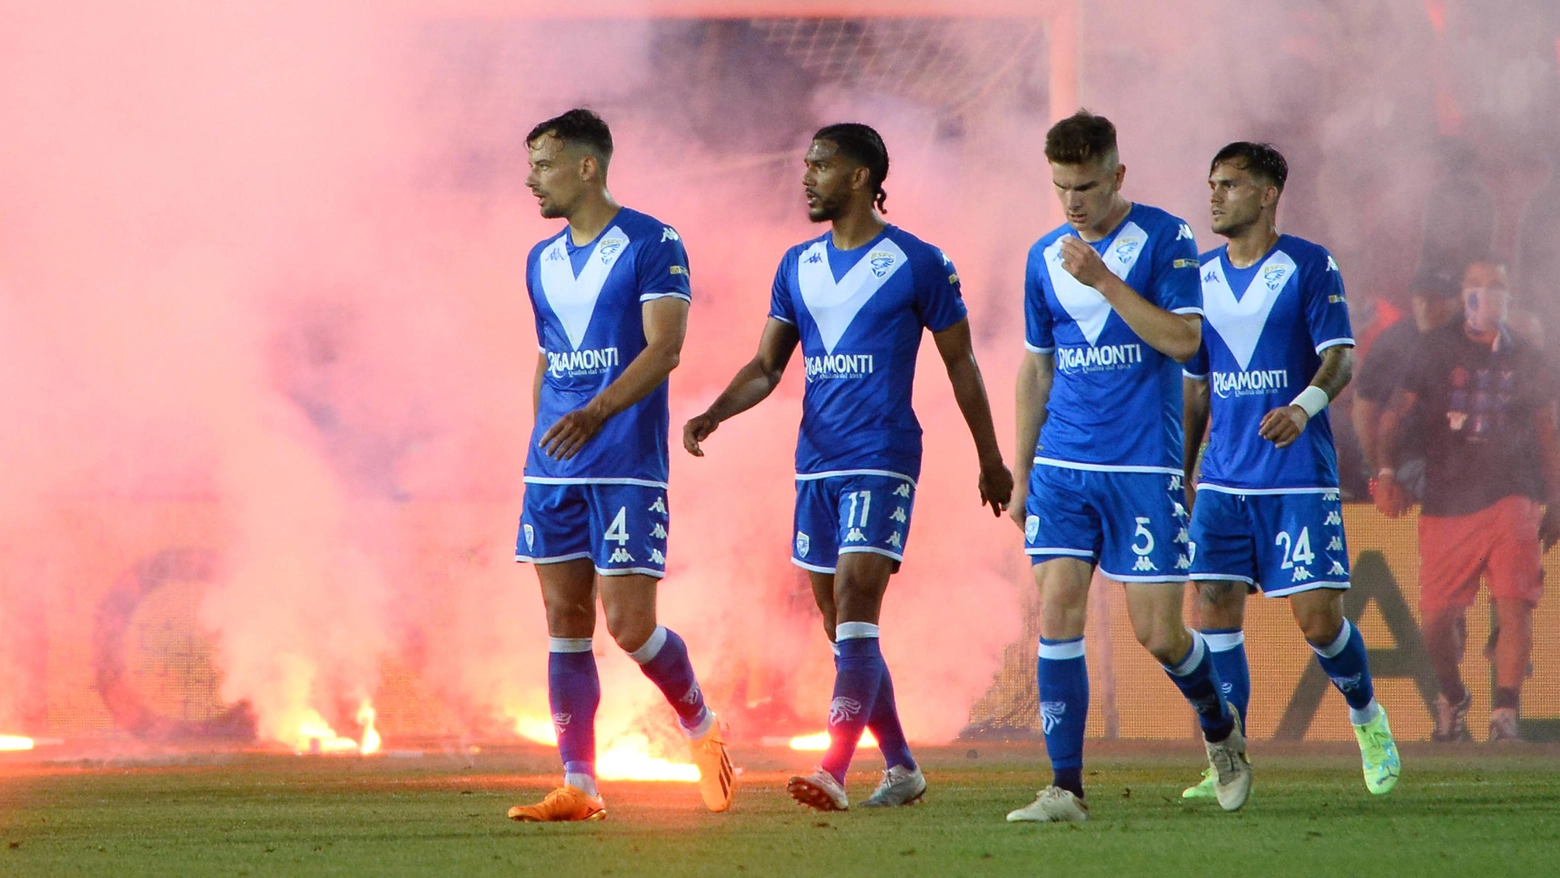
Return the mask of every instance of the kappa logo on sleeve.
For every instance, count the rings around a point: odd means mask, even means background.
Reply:
[[[1179,227],[1177,235],[1175,240],[1180,240],[1184,239],[1191,240],[1195,240],[1194,234],[1189,224],[1182,223]]]
[[[670,226],[663,227],[662,242],[671,241],[680,241],[680,235]]]

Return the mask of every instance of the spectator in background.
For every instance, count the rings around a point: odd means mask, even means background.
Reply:
[[[1557,435],[1556,386],[1534,342],[1511,331],[1507,319],[1509,289],[1504,266],[1484,260],[1468,265],[1461,284],[1465,320],[1428,332],[1420,341],[1383,417],[1377,444],[1378,481],[1375,499],[1378,510],[1391,517],[1403,515],[1413,500],[1398,479],[1399,451],[1410,411],[1420,406],[1425,475],[1419,523],[1421,625],[1440,687],[1433,738],[1439,741],[1467,740],[1466,715],[1472,699],[1459,673],[1466,639],[1465,615],[1485,575],[1499,628],[1493,644],[1495,681],[1489,730],[1490,741],[1518,740],[1519,691],[1528,670],[1532,644],[1532,613],[1542,593],[1541,554],[1560,537],[1560,439]]]
[[[1460,273],[1427,265],[1420,270],[1411,288],[1412,319],[1401,319],[1379,332],[1359,369],[1351,414],[1368,473],[1374,473],[1383,458],[1378,446],[1381,417],[1395,390],[1401,383],[1422,344],[1424,336],[1460,320],[1462,311]],[[1390,458],[1398,466],[1394,476],[1414,501],[1422,498],[1424,484],[1424,453],[1420,446],[1423,433],[1421,407],[1416,407],[1404,414],[1405,420]]]

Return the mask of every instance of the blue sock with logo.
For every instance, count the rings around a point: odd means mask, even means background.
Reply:
[[[706,733],[713,722],[713,714],[707,709],[687,652],[685,642],[674,632],[662,626],[658,626],[647,641],[640,648],[629,654],[640,666],[642,671],[661,691],[678,715],[680,726],[689,737],[698,737]]]
[[[1085,639],[1081,636],[1073,639],[1052,641],[1042,637],[1039,642],[1037,673],[1040,713],[1046,746],[1053,770],[1053,785],[1082,797],[1082,758],[1089,700],[1089,688],[1085,655]]]
[[[1249,718],[1248,709],[1251,691],[1251,682],[1249,665],[1244,645],[1243,631],[1239,628],[1203,629],[1202,634],[1213,661],[1225,698],[1238,711],[1244,727],[1249,728]]]
[[[600,685],[591,638],[554,638],[550,639],[548,673],[549,701],[560,754],[564,764],[566,784],[576,786],[592,796],[596,796],[594,719],[600,700]]]
[[[1173,665],[1161,665],[1196,713],[1206,741],[1218,743],[1226,740],[1234,729],[1234,720],[1227,708],[1218,676],[1211,655],[1201,634],[1194,631],[1188,631],[1193,643],[1185,655]]]
[[[836,678],[828,720],[829,746],[820,766],[842,783],[862,733],[873,710],[884,668],[876,623],[846,622],[836,625],[836,637],[839,650]]]
[[[1381,710],[1374,698],[1373,681],[1369,671],[1366,647],[1362,637],[1346,618],[1339,633],[1332,643],[1325,647],[1311,646],[1317,655],[1318,662],[1333,684],[1344,697],[1349,707],[1351,724],[1363,725],[1374,719]]]
[[[899,765],[912,772],[918,767],[911,754],[898,714],[891,675],[885,663],[871,714],[866,726],[876,739],[888,769]],[[839,664],[838,644],[830,644],[834,648],[836,671]]]

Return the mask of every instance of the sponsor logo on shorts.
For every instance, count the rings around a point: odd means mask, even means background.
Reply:
[[[534,549],[534,529],[529,523],[523,525],[523,532],[528,551]]]
[[[798,556],[803,558],[807,557],[810,547],[810,536],[804,532],[798,531],[796,535],[795,542],[796,549]]]
[[[1039,519],[1037,515],[1028,515],[1025,520],[1025,535],[1026,541],[1033,542],[1038,535]]]

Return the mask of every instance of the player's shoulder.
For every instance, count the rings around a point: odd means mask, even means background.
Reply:
[[[1284,253],[1303,270],[1309,270],[1321,273],[1339,271],[1338,265],[1328,250],[1322,245],[1294,235],[1282,234],[1274,249]]]
[[[1075,233],[1069,224],[1064,223],[1039,238],[1031,247],[1029,251],[1029,257],[1031,261],[1042,259],[1045,252],[1059,240]]]
[[[1152,239],[1167,239],[1171,241],[1188,240],[1195,248],[1195,237],[1190,224],[1183,219],[1161,208],[1151,205],[1135,202],[1125,221],[1138,225]]]
[[[895,244],[906,254],[912,265],[918,264],[936,266],[951,265],[951,261],[940,248],[923,240],[911,233],[897,226],[890,224],[885,229],[884,237]]]
[[[1199,255],[1199,264],[1205,266],[1218,261],[1227,249],[1227,244],[1207,251]]]
[[[673,241],[681,243],[681,236],[672,225],[645,213],[626,207],[621,207],[611,225],[616,227],[635,243],[645,242],[654,243]]]
[[[827,248],[827,240],[831,232],[826,231],[822,234],[800,242],[790,247],[781,255],[781,265],[797,263],[804,254],[816,247]]]

